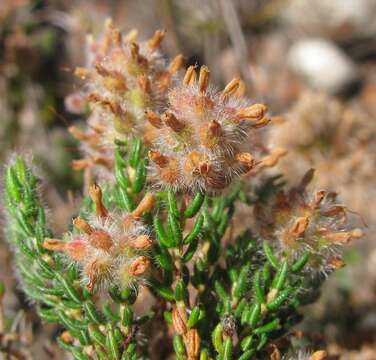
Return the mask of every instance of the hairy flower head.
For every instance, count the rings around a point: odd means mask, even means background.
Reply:
[[[348,220],[348,211],[346,207],[337,201],[337,194],[322,190],[310,193],[305,189],[313,176],[313,171],[309,171],[298,186],[286,193],[282,191],[276,194],[272,201],[267,206],[259,205],[256,209],[256,216],[261,225],[260,232],[263,237],[272,242],[282,257],[293,260],[299,258],[306,253],[309,253],[309,260],[306,268],[314,273],[326,273],[333,269],[342,267],[344,264],[340,257],[340,250],[343,245],[348,243],[353,239],[364,235],[360,229],[351,227]]]
[[[242,97],[243,85],[239,79],[232,80],[221,93],[208,84],[210,72],[206,66],[201,67],[198,76],[194,66],[190,66],[187,70],[181,84],[174,87],[168,93],[169,104],[167,110],[161,115],[151,111],[147,112],[148,119],[155,129],[156,135],[149,156],[151,162],[152,178],[162,185],[174,188],[194,191],[201,190],[218,190],[227,187],[235,177],[249,172],[263,163],[252,152],[252,145],[248,141],[248,136],[250,132],[267,125],[271,119],[266,118],[267,107],[262,104],[251,104]]]
[[[83,281],[90,291],[96,288],[107,288],[115,284],[122,288],[144,282],[151,264],[148,252],[152,245],[150,234],[147,228],[139,218],[145,209],[138,208],[130,214],[122,214],[110,212],[104,207],[101,198],[101,189],[95,185],[90,188],[90,194],[96,205],[96,214],[86,220],[78,217],[73,220],[73,225],[79,231],[69,235],[66,242],[50,239],[46,240],[44,246],[51,250],[63,251],[69,259],[78,265],[81,270]],[[141,201],[140,206],[144,206]]]
[[[166,64],[161,55],[159,49],[165,33],[157,30],[149,40],[142,42],[137,42],[137,32],[133,31],[125,36],[109,21],[106,25],[106,31],[101,40],[96,42],[89,37],[88,62],[86,68],[76,68],[76,75],[85,81],[85,87],[82,93],[90,105],[91,113],[87,121],[87,128],[84,132],[74,128],[70,129],[73,135],[81,142],[85,159],[74,162],[74,167],[78,169],[89,167],[101,167],[109,171],[113,165],[113,148],[114,140],[127,140],[132,134],[142,137],[147,143],[153,135],[153,128],[146,119],[145,110],[160,111],[165,107],[167,92],[175,75],[183,64],[183,57],[179,54],[170,64]],[[69,104],[77,104],[82,109],[82,104],[77,100],[77,96],[73,96]]]

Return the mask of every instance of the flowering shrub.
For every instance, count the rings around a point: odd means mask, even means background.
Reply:
[[[15,252],[15,259],[25,293],[34,300],[42,321],[60,323],[65,329],[56,340],[76,359],[165,359],[173,354],[178,359],[264,359],[268,353],[290,356],[292,350],[284,344],[277,348],[276,339],[289,339],[289,331],[299,321],[298,307],[314,300],[318,284],[333,270],[344,265],[340,248],[363,234],[349,223],[347,207],[336,201],[336,194],[320,190],[311,193],[307,188],[313,172],[308,173],[297,187],[287,192],[265,175],[258,182],[264,183],[262,196],[251,197],[247,192],[250,182],[261,170],[276,164],[285,153],[282,149],[268,149],[264,136],[256,136],[258,129],[269,124],[266,105],[251,103],[243,97],[243,82],[234,78],[221,93],[209,84],[209,69],[203,65],[198,72],[192,65],[181,75],[182,57],[178,56],[167,66],[158,51],[164,32],[156,32],[148,42],[136,43],[133,32],[125,37],[110,23],[101,42],[92,42],[88,67],[76,71],[86,82],[85,90],[73,103],[79,107],[88,100],[90,110],[87,129],[70,128],[73,135],[81,142],[84,158],[73,164],[76,169],[91,169],[91,186],[78,214],[73,218],[73,228],[57,240],[48,225],[38,189],[41,180],[35,176],[27,161],[18,156],[7,166],[5,180],[5,202],[8,218],[8,238]],[[247,229],[234,236],[233,224],[237,217],[236,205],[241,201],[255,208],[249,219],[242,219]],[[325,352],[297,352],[296,358],[324,359]]]

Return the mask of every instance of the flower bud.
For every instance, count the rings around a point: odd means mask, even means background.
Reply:
[[[170,73],[171,74],[173,75],[179,71],[183,66],[184,62],[184,58],[182,54],[180,54],[176,56],[171,62],[168,69]]]
[[[223,96],[228,97],[226,96],[230,96],[234,94],[235,94],[238,89],[240,85],[240,79],[236,78],[234,79],[233,79],[228,83],[223,91]]]
[[[250,120],[254,122],[257,122],[264,118],[264,116],[267,111],[267,107],[263,104],[255,104],[246,108],[239,109],[237,112],[237,116],[241,119],[245,119]]]
[[[149,269],[150,265],[150,259],[145,256],[141,256],[132,262],[132,263],[129,268],[129,271],[128,271],[131,276],[138,276],[142,275]]]
[[[207,66],[201,66],[200,70],[198,84],[199,82],[199,88],[201,92],[205,92],[207,90],[209,83],[209,78],[210,72]]]
[[[130,242],[130,244],[133,248],[142,250],[146,250],[150,248],[152,245],[153,244],[152,241],[148,235],[141,235],[139,236]]]
[[[147,42],[148,47],[153,50],[158,48],[160,45],[162,41],[165,36],[165,31],[157,30],[154,34],[152,38]]]
[[[87,234],[91,234],[93,231],[92,227],[88,224],[88,222],[83,219],[79,217],[76,217],[73,221],[73,225],[79,230]]]
[[[101,188],[98,185],[94,184],[90,186],[89,190],[89,194],[92,200],[95,204],[96,210],[97,215],[101,217],[105,217],[109,214],[103,203],[102,196],[102,192]]]
[[[192,66],[189,66],[186,72],[183,80],[183,84],[185,85],[189,85],[193,83],[196,79],[197,73],[196,75],[195,66],[191,65]]]

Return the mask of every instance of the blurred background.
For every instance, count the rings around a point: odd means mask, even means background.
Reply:
[[[74,68],[87,63],[86,34],[100,36],[106,18],[111,17],[116,25],[125,32],[137,27],[141,38],[149,38],[157,28],[168,31],[162,48],[167,58],[182,52],[188,64],[209,65],[214,84],[222,86],[238,75],[246,82],[248,96],[254,101],[267,103],[272,115],[278,115],[268,135],[271,145],[284,147],[290,152],[274,171],[283,174],[287,183],[294,184],[311,166],[317,170],[315,186],[337,191],[347,206],[366,226],[368,237],[354,245],[346,254],[347,266],[332,277],[323,290],[319,302],[304,309],[305,319],[293,332],[294,341],[316,348],[326,348],[333,358],[376,360],[376,245],[373,235],[376,221],[376,0],[124,0],[120,1],[50,0],[0,0],[0,160],[5,163],[15,150],[34,155],[39,174],[45,179],[44,195],[50,211],[52,225],[58,235],[65,229],[79,203],[82,178],[71,170],[70,162],[79,156],[78,146],[66,129],[73,123],[85,122],[83,118],[72,111],[69,96],[82,86],[73,75]],[[42,327],[30,304],[17,286],[17,270],[12,268],[11,256],[2,238],[0,244],[0,280],[5,284],[5,295],[0,291],[0,359],[63,359],[64,355],[54,343],[53,338],[61,329],[50,325]]]

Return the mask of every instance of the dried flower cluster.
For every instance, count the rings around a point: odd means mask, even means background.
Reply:
[[[245,174],[257,169],[270,165],[270,156],[262,159],[256,159],[257,153],[254,144],[247,141],[249,132],[265,126],[269,123],[270,119],[266,116],[267,108],[262,104],[250,104],[242,96],[244,90],[242,82],[237,79],[232,80],[221,93],[209,85],[209,78],[210,72],[206,66],[201,66],[198,77],[194,66],[190,66],[187,70],[181,84],[171,89],[168,95],[169,105],[167,111],[160,116],[154,113],[148,113],[149,120],[156,129],[156,139],[149,154],[152,164],[154,181],[158,181],[163,185],[178,189],[193,191],[218,190],[227,187],[235,177]],[[283,155],[284,151],[278,151],[273,154],[273,160]]]
[[[278,192],[275,197],[267,206],[259,205],[256,209],[256,216],[261,226],[261,235],[266,239],[272,241],[279,253],[288,259],[294,259],[309,253],[307,270],[313,274],[327,274],[332,270],[343,266],[344,264],[340,257],[340,250],[343,245],[349,243],[352,239],[361,237],[363,233],[359,228],[352,228],[347,219],[347,208],[336,200],[338,194],[321,190],[309,194],[306,187],[312,178],[313,171],[309,171],[298,186],[287,192]]]
[[[83,131],[75,127],[70,128],[71,133],[82,143],[82,148],[85,158],[74,162],[74,169],[80,169],[94,167],[95,171],[105,178],[112,177],[109,173],[113,167],[113,152],[114,140],[127,140],[132,135],[142,136],[146,142],[150,141],[152,128],[146,120],[145,111],[161,111],[165,105],[166,95],[175,75],[183,64],[183,57],[179,54],[168,66],[161,56],[159,49],[165,33],[157,30],[150,40],[140,43],[136,41],[137,31],[133,30],[127,35],[123,37],[121,32],[108,20],[103,38],[98,43],[89,37],[88,62],[86,68],[77,68],[75,72],[77,76],[86,81],[86,85],[83,93],[70,95],[67,100],[68,110],[79,112],[84,110],[86,101],[88,101],[92,110],[87,122],[87,130]]]
[[[45,239],[44,246],[48,250],[63,251],[68,256],[69,260],[75,262],[82,270],[83,282],[91,292],[95,288],[109,288],[114,285],[124,288],[144,282],[151,263],[148,253],[152,245],[152,240],[150,236],[150,232],[140,219],[143,214],[151,209],[154,202],[152,195],[147,195],[137,208],[130,214],[123,214],[111,213],[103,206],[101,189],[96,184],[90,188],[90,194],[96,206],[96,214],[88,221],[78,217],[73,220],[73,225],[80,232],[70,234],[67,242],[54,239]]]

